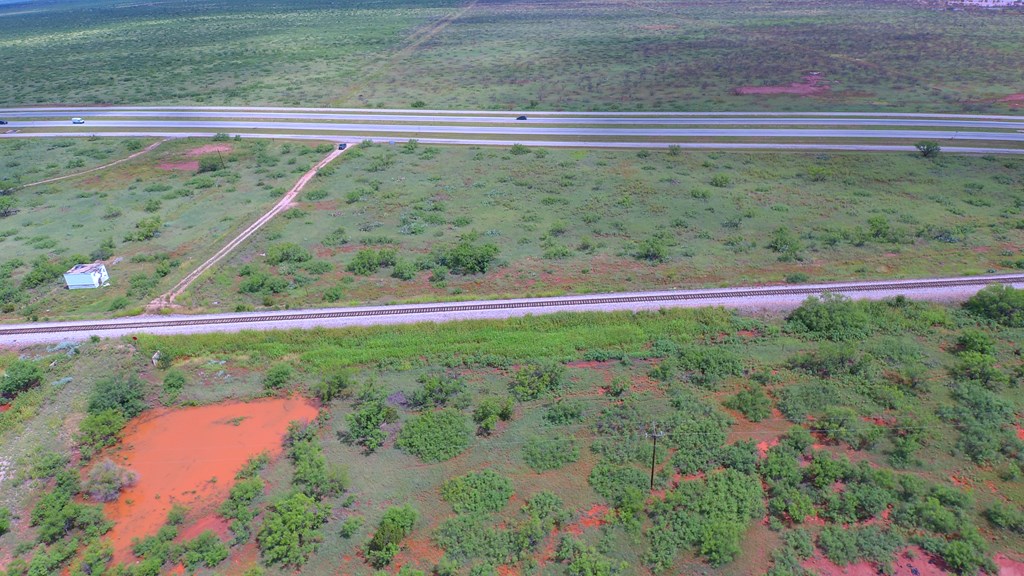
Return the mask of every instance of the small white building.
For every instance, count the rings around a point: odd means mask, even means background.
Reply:
[[[109,280],[108,272],[103,263],[99,262],[95,262],[90,264],[80,264],[76,265],[65,273],[64,276],[68,289],[82,289],[97,288],[107,284]]]

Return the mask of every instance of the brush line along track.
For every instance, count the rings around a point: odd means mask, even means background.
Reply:
[[[853,284],[819,285],[808,287],[790,286],[726,290],[725,289],[627,296],[563,297],[461,304],[457,303],[419,306],[398,306],[367,309],[244,315],[206,318],[76,324],[39,327],[0,328],[0,336],[43,333],[121,330],[169,327],[280,322],[323,319],[472,312],[509,309],[593,306],[613,304],[637,304],[694,300],[727,299],[740,299],[756,297],[820,295],[825,292],[845,293],[897,291],[911,289],[935,289],[996,284],[1024,283],[1024,274],[994,276],[900,281],[884,281]]]

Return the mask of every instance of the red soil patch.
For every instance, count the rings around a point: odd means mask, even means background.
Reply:
[[[393,562],[394,566],[399,567],[406,565],[428,570],[440,561],[444,554],[444,551],[432,544],[429,540],[419,539],[408,539],[402,543],[402,549],[395,557]]]
[[[1024,427],[1022,427],[1019,423],[1016,427],[1017,437],[1022,440],[1024,440]]]
[[[199,161],[187,161],[185,162],[172,163],[168,162],[159,164],[158,168],[165,170],[197,171],[199,167]]]
[[[815,74],[808,74],[802,78],[802,82],[797,82],[786,85],[772,86],[743,86],[735,89],[734,93],[738,95],[787,95],[810,96],[828,93],[831,89],[826,80],[819,75]]]
[[[11,408],[11,404],[3,404],[1,405],[0,406],[0,413],[6,412],[7,411]]]
[[[212,531],[223,541],[230,541],[230,532],[229,523],[226,519],[214,514],[210,514],[185,527],[179,534],[177,541],[182,542],[190,540],[207,531]]]
[[[1004,97],[997,100],[997,102],[1006,103],[1015,108],[1020,107],[1024,107],[1024,93],[1016,93]]]
[[[912,546],[897,555],[893,563],[892,576],[946,576],[948,573],[940,561],[932,558],[928,553],[916,546]],[[878,567],[866,561],[843,566],[838,566],[816,551],[815,555],[810,559],[802,563],[804,567],[821,576],[876,576],[880,573]]]
[[[124,563],[131,558],[130,539],[154,534],[164,523],[172,504],[182,504],[194,511],[218,504],[227,497],[236,472],[252,456],[264,451],[275,457],[282,451],[281,440],[291,420],[309,421],[317,416],[317,408],[303,398],[289,399],[270,399],[247,403],[229,403],[185,409],[155,409],[129,424],[125,431],[123,443],[110,456],[138,474],[138,483],[123,493],[120,499],[105,506],[105,515],[116,523],[108,536],[114,548],[114,562]]]
[[[496,568],[496,570],[499,576],[518,576],[520,573],[519,569],[515,567],[505,565],[501,565]]]
[[[578,523],[581,526],[585,528],[598,527],[606,523],[605,517],[606,517],[609,511],[609,507],[602,505],[595,505],[583,515]]]
[[[259,558],[259,551],[257,543],[253,540],[237,548],[234,548],[231,555],[228,560],[229,564],[224,573],[228,576],[240,576],[250,568],[258,564]]]
[[[1024,562],[1012,559],[1002,554],[996,554],[994,558],[995,563],[999,571],[999,576],[1024,576]]]
[[[219,145],[209,144],[193,149],[185,154],[190,157],[195,157],[210,153],[219,152],[229,152],[232,150],[232,146],[223,144]]]
[[[765,458],[769,449],[779,444],[779,440],[777,437],[773,439],[759,442],[756,447],[757,447],[758,454],[759,458]]]

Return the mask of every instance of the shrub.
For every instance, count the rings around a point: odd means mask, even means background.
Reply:
[[[143,382],[136,374],[131,374],[126,378],[122,376],[114,376],[103,379],[97,382],[90,396],[87,409],[90,414],[97,414],[109,410],[117,410],[127,419],[133,418],[148,407],[144,400]]]
[[[374,535],[367,546],[367,558],[374,567],[380,568],[389,564],[398,550],[398,545],[412,530],[418,516],[416,510],[407,505],[399,507],[390,507],[383,516]]]
[[[760,387],[747,387],[736,395],[728,399],[724,403],[725,407],[741,412],[746,418],[752,422],[759,422],[768,417],[771,413],[771,401]]]
[[[407,281],[414,279],[419,268],[411,261],[400,260],[396,262],[392,271],[392,277],[400,280]]]
[[[728,175],[722,174],[715,174],[711,179],[709,183],[714,187],[723,188],[728,187],[731,183],[731,179]]]
[[[1024,327],[1024,290],[1017,290],[1011,286],[1001,285],[992,285],[983,289],[966,301],[964,306],[969,312],[995,321],[1008,327]]]
[[[348,434],[352,441],[364,446],[367,452],[372,452],[383,444],[386,435],[380,426],[399,420],[397,410],[385,403],[383,399],[376,398],[361,403],[357,412],[346,415],[346,422],[349,429]]]
[[[93,467],[89,472],[83,487],[92,499],[102,502],[110,502],[116,500],[123,489],[133,486],[137,480],[137,474],[106,459]]]
[[[811,296],[788,317],[788,325],[793,331],[808,333],[814,336],[834,341],[854,340],[866,337],[871,331],[870,318],[859,305],[843,295],[827,293],[820,298]]]
[[[523,459],[530,468],[537,472],[542,472],[560,468],[579,459],[579,450],[574,439],[570,437],[565,439],[561,438],[545,438],[535,437],[528,440],[523,447]]]
[[[36,363],[19,359],[12,362],[7,368],[0,380],[0,399],[11,398],[28,389],[38,385],[42,381],[44,374],[42,370]]]
[[[163,381],[163,386],[166,393],[175,394],[182,390],[187,382],[185,374],[179,370],[175,369],[171,369],[166,374]]]
[[[345,244],[350,241],[344,228],[339,227],[327,235],[322,242],[323,245],[329,247],[337,247]]]
[[[321,528],[330,516],[330,506],[316,501],[301,492],[296,492],[273,503],[269,508],[257,538],[262,555],[265,563],[271,565],[301,566],[315,550],[317,545],[322,539]]]
[[[451,273],[459,275],[485,274],[499,253],[498,245],[492,243],[474,244],[475,234],[463,235],[455,246],[441,249],[434,254],[435,265],[446,267]]]
[[[968,329],[959,335],[956,342],[957,353],[970,352],[986,355],[993,355],[996,353],[994,340],[988,334],[975,330]]]
[[[268,264],[275,265],[287,262],[304,262],[312,259],[312,254],[305,248],[294,243],[287,242],[283,243],[272,244],[267,248],[266,255],[266,260]]]
[[[560,364],[552,362],[545,364],[534,364],[521,367],[514,375],[509,385],[510,391],[515,398],[521,401],[533,400],[561,387],[564,371],[564,367]]]
[[[927,158],[936,156],[942,150],[938,142],[926,140],[915,142],[915,148],[920,152],[921,156]]]
[[[293,484],[302,489],[304,493],[318,500],[338,495],[346,489],[348,482],[347,470],[339,465],[335,464],[329,464],[323,454],[319,440],[314,433],[307,433],[292,442],[289,451],[289,455],[295,466]]]
[[[11,514],[9,509],[0,506],[0,536],[2,536],[10,531],[11,523]]]
[[[423,387],[411,393],[408,399],[410,406],[419,409],[426,407],[442,407],[453,397],[465,391],[465,383],[454,375],[442,373],[422,374],[416,379]]]
[[[836,563],[844,566],[862,560],[866,560],[884,566],[888,566],[895,551],[904,545],[902,538],[890,531],[886,531],[877,526],[871,525],[862,527],[850,528],[846,527],[826,526],[818,536],[818,545],[829,559]]]
[[[583,407],[582,403],[576,400],[568,400],[560,399],[549,407],[543,418],[552,424],[561,425],[576,423],[582,421],[583,417]]]
[[[342,523],[339,529],[339,532],[342,537],[348,539],[355,535],[362,526],[364,522],[363,516],[348,516]]]
[[[191,574],[200,564],[208,568],[214,568],[229,556],[229,549],[217,536],[213,531],[206,530],[195,538],[183,544],[182,549],[181,561]]]
[[[802,249],[802,245],[797,237],[787,227],[779,227],[773,233],[767,247],[774,252],[780,254],[779,261],[789,261],[799,259],[798,253]]]
[[[500,398],[489,397],[482,400],[473,413],[473,420],[478,426],[478,432],[484,434],[488,434],[493,431],[496,426],[498,421],[507,421],[511,419],[513,415],[513,400],[509,397]]]
[[[326,375],[311,386],[312,392],[321,402],[326,404],[331,402],[335,398],[341,397],[346,394],[351,385],[351,375],[347,372],[337,372],[335,373]]]
[[[97,413],[90,413],[79,423],[79,432],[75,439],[79,444],[83,459],[89,459],[104,448],[115,445],[120,438],[120,434],[127,422],[127,418],[119,410],[108,409]]]
[[[450,504],[457,513],[470,512],[496,512],[504,508],[513,494],[513,485],[509,479],[496,473],[490,469],[486,469],[480,472],[472,472],[466,475],[448,480],[442,485],[441,494],[443,499]]]
[[[1019,534],[1024,534],[1024,511],[1011,505],[1008,505],[1002,502],[997,502],[985,510],[985,515],[991,524],[997,527],[1015,532]]]
[[[200,157],[198,169],[196,173],[200,174],[208,172],[213,172],[219,170],[223,167],[222,163],[219,157],[215,157],[211,155]]]
[[[385,248],[378,251],[367,249],[360,250],[355,257],[346,267],[347,271],[360,275],[370,275],[376,272],[382,267],[394,265],[396,258],[396,254],[394,250]]]
[[[152,216],[141,220],[135,224],[134,230],[125,235],[124,241],[143,241],[151,239],[157,236],[162,226],[162,220],[157,216]]]
[[[294,371],[290,364],[283,363],[276,363],[265,374],[263,383],[266,390],[277,390],[282,388],[289,384],[294,375]]]
[[[668,251],[665,241],[660,238],[648,238],[638,244],[633,253],[634,258],[654,263],[666,262]]]
[[[428,412],[412,418],[403,427],[397,439],[397,446],[427,462],[436,462],[450,459],[459,454],[468,447],[470,431],[465,418],[460,412],[452,409],[445,409],[437,412]]]

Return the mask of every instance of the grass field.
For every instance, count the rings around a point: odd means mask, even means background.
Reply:
[[[582,3],[570,0],[526,4],[504,0],[405,2],[360,1],[341,5],[311,1],[299,7],[266,0],[235,4],[205,4],[177,1],[127,6],[106,1],[18,4],[0,6],[0,47],[10,63],[5,71],[18,80],[0,85],[0,105],[64,104],[256,104],[505,109],[742,110],[1014,111],[999,98],[1024,91],[1024,73],[1019,65],[1018,47],[1024,40],[1020,11],[950,11],[899,1],[707,3],[656,0]],[[736,88],[798,85],[809,72],[818,72],[830,87],[813,95],[735,95]]]
[[[233,234],[265,212],[322,154],[311,144],[240,140],[221,142],[183,139],[165,143],[148,154],[119,165],[79,177],[19,190],[4,199],[13,202],[12,212],[0,219],[0,255],[3,315],[10,317],[49,317],[134,312],[204,260]],[[30,181],[62,173],[65,166],[81,157],[104,156],[103,163],[137,145],[112,140],[99,142],[83,140],[0,141],[0,153],[11,159],[10,180]],[[105,260],[111,275],[111,286],[100,290],[66,291],[61,275],[71,264]]]
[[[153,141],[146,139],[87,139],[68,138],[64,139],[30,140],[17,140],[5,141],[2,146],[3,160],[0,169],[0,189],[14,188],[91,169],[111,163],[139,151]]]
[[[1024,499],[1018,475],[1021,462],[1019,328],[1002,327],[959,309],[896,301],[870,304],[827,303],[834,324],[745,317],[722,310],[667,311],[662,313],[558,315],[514,320],[353,329],[163,337],[140,336],[137,344],[114,341],[87,343],[70,355],[67,347],[35,350],[28,355],[46,368],[45,379],[65,382],[24,393],[0,419],[0,454],[13,478],[0,502],[21,517],[11,534],[0,536],[0,559],[26,558],[56,549],[25,545],[37,537],[27,520],[34,493],[50,484],[39,472],[40,449],[67,453],[91,383],[103,377],[102,358],[112,358],[125,374],[141,374],[147,404],[181,407],[318,390],[324,380],[338,383],[314,430],[326,462],[348,469],[348,491],[322,500],[334,508],[303,573],[371,573],[364,549],[387,508],[410,503],[419,515],[387,570],[426,570],[453,560],[452,574],[532,573],[550,575],[573,574],[588,562],[618,568],[615,574],[682,573],[749,575],[798,565],[808,551],[789,542],[801,537],[815,543],[818,569],[822,553],[842,564],[862,558],[883,566],[910,543],[921,567],[934,553],[956,562],[955,541],[979,552],[980,563],[1022,549],[1021,535],[992,525],[984,512],[1001,503],[1017,511]],[[464,448],[438,462],[396,445],[418,418],[441,409],[458,414],[471,431],[482,425],[471,420],[487,399],[515,398],[509,420],[497,419],[491,432],[470,433]],[[711,498],[713,484],[726,477],[733,483],[756,478],[755,515],[734,517],[722,507],[696,513],[678,498]],[[381,427],[383,444],[369,452],[353,436],[352,413],[367,413],[390,406],[397,420]],[[292,460],[281,458],[262,474],[270,493],[254,501],[257,511],[299,486]],[[682,535],[686,525],[709,526],[722,520],[739,531],[720,534],[748,544],[730,553],[709,535],[665,541],[664,534]],[[510,482],[509,492],[444,487],[446,481],[489,470]],[[558,520],[532,519],[521,507],[542,491],[557,496]],[[654,491],[647,486],[652,444],[643,434],[654,423],[669,433],[659,442]],[[258,560],[253,543],[231,547],[231,567],[241,571]],[[843,550],[831,539],[839,526],[874,538]],[[563,550],[566,537],[585,543],[575,554]],[[157,349],[166,359],[159,370],[148,362]],[[362,518],[363,526],[347,531],[342,527],[352,517]],[[522,376],[524,367],[538,367],[525,373],[552,375],[539,381]],[[947,513],[932,510],[929,498],[943,500]],[[170,373],[184,375],[184,384],[171,388]],[[814,432],[801,442],[792,425]],[[739,504],[741,492],[730,492],[724,501]],[[192,510],[184,528],[191,522],[206,512]],[[0,358],[0,366],[12,368],[12,356]],[[267,575],[294,571],[270,566]],[[803,513],[793,503],[809,497]],[[802,498],[786,491],[793,481]],[[976,372],[978,358],[990,368]]]
[[[1013,158],[942,156],[933,161],[908,154],[830,154],[621,151],[381,145],[353,149],[306,188],[297,207],[266,227],[211,276],[201,281],[177,302],[202,309],[262,306],[308,307],[329,304],[660,289],[746,283],[974,274],[1020,266],[1024,236],[1020,216],[1023,161]],[[438,256],[468,236],[473,246],[495,245],[499,251],[486,273],[438,276]],[[353,268],[365,250],[394,250],[396,263],[374,272]],[[295,259],[266,257],[273,250],[293,245],[300,249]],[[251,281],[266,276],[275,280],[261,284]]]

